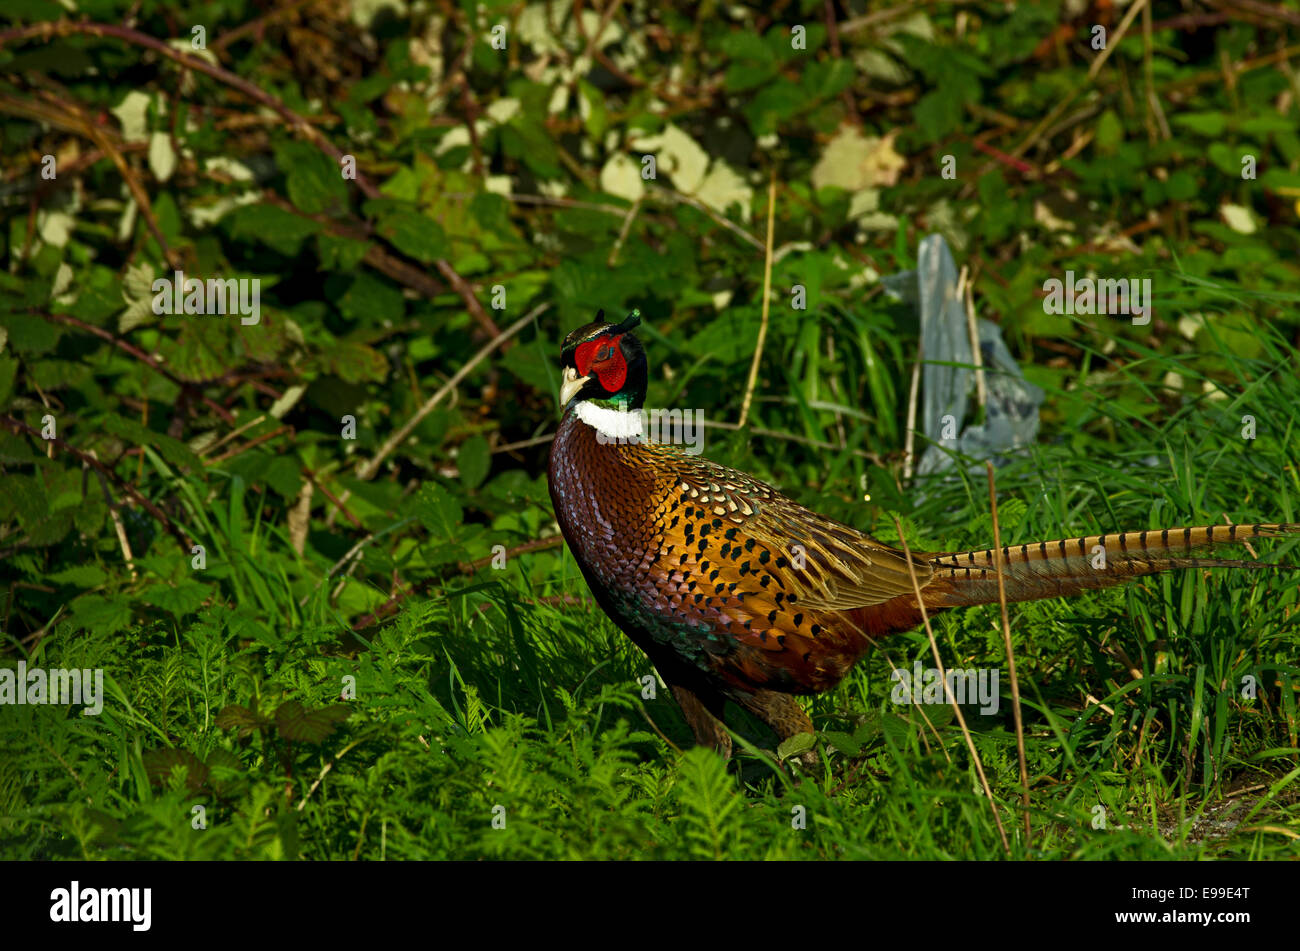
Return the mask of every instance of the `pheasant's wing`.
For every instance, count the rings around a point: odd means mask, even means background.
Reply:
[[[685,471],[680,470],[677,488],[683,500],[692,502],[698,513],[735,527],[742,550],[759,547],[770,554],[756,561],[760,573],[778,573],[809,610],[841,611],[870,606],[915,592],[904,554],[857,530],[805,508],[772,487],[737,471],[703,461]],[[925,587],[933,573],[929,561],[913,553],[912,566],[918,586]]]
[[[737,471],[659,447],[642,447],[639,453],[655,452],[656,504],[648,556],[632,585],[641,592],[639,626],[652,638],[675,649],[682,658],[741,685],[818,690],[836,683],[869,645],[869,635],[857,620],[863,609],[914,593],[907,560],[897,551],[852,528],[814,513],[767,485]],[[933,567],[915,555],[911,566],[922,588],[932,580]]]

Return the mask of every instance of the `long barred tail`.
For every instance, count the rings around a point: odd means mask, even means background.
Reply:
[[[1256,538],[1300,533],[1300,523],[1207,526],[1117,533],[1002,547],[1003,572],[1008,602],[1071,595],[1087,589],[1108,587],[1136,577],[1179,568],[1218,567],[1296,569],[1300,566],[1271,564],[1262,562],[1185,557],[1187,553]],[[926,605],[935,608],[991,603],[999,599],[993,549],[927,554],[935,574],[924,590]]]

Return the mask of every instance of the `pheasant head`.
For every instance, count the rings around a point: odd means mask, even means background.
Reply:
[[[647,381],[647,359],[641,343],[631,331],[640,321],[640,311],[635,309],[618,325],[603,321],[604,311],[598,311],[597,320],[574,330],[566,336],[562,346],[561,361],[563,376],[560,397],[560,406],[562,414],[574,402],[590,401],[601,407],[633,411],[641,408],[645,400]]]

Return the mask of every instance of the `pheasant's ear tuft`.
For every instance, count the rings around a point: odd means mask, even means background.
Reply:
[[[600,322],[604,320],[605,312],[603,308],[597,310],[596,321]]]
[[[641,314],[638,308],[634,308],[623,321],[611,328],[609,332],[613,334],[620,334],[625,333],[638,325],[641,321]]]

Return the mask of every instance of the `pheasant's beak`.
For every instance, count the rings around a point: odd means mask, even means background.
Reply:
[[[564,369],[559,401],[561,409],[567,406],[570,400],[590,380],[590,376],[579,377],[576,370],[570,367]]]

